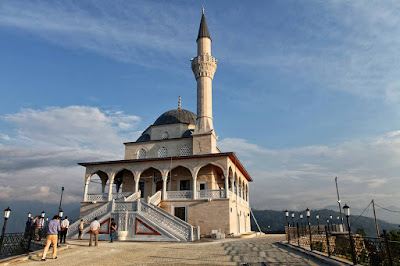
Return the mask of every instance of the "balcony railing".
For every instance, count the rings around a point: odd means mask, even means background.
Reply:
[[[92,202],[95,201],[108,201],[108,193],[105,193],[101,194],[88,194],[87,197],[86,201]],[[113,193],[112,195],[112,199],[119,200],[129,196],[134,192],[123,192],[121,193]]]
[[[225,198],[225,190],[198,190],[197,193],[197,198],[200,199],[216,199]]]
[[[165,197],[169,200],[174,200],[189,199],[193,199],[193,191],[189,190],[185,191],[167,191],[167,197]]]

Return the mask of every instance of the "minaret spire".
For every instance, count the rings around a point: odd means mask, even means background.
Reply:
[[[178,105],[178,109],[181,110],[181,96],[179,96]]]
[[[204,12],[204,6],[203,8],[198,37],[196,41],[197,43],[197,56],[191,60],[191,65],[197,84],[197,116],[196,127],[193,135],[212,135],[212,142],[215,143],[216,138],[213,125],[212,104],[212,82],[217,66],[217,60],[211,56],[211,40]],[[215,152],[216,148],[214,150],[214,144],[210,145],[205,145],[204,149],[200,149],[199,153],[204,153],[208,148],[210,153]]]

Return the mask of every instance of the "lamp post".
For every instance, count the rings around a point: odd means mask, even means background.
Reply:
[[[318,235],[320,230],[319,223],[319,214],[316,215],[316,216],[318,228]]]
[[[295,226],[294,219],[295,215],[293,211],[291,214],[292,220],[292,224],[294,228]]]
[[[10,215],[11,211],[11,210],[8,206],[8,208],[4,210],[4,222],[3,226],[2,233],[0,241],[0,250],[2,250],[4,237],[6,228],[7,221]]]
[[[327,219],[327,226],[329,232],[330,230],[329,223],[329,219]]]
[[[328,217],[330,218],[331,230],[332,232],[333,230],[333,220],[332,222],[333,216],[331,215]]]
[[[289,212],[286,208],[285,212],[287,227],[289,228],[290,227],[289,220]]]
[[[301,222],[301,228],[303,228],[303,215],[301,212],[300,216]]]
[[[354,266],[355,265],[357,264],[357,261],[355,253],[354,243],[352,238],[350,224],[349,220],[350,214],[350,208],[346,203],[343,208],[345,216],[346,216],[348,230],[349,234],[349,238],[352,251],[352,257]]]
[[[306,212],[308,223],[310,238],[310,249],[313,250],[312,241],[312,237],[311,226],[310,219],[311,213],[308,207],[306,210]]]
[[[63,217],[63,211],[60,207],[58,216],[61,218]]]

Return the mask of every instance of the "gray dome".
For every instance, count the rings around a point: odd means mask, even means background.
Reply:
[[[173,109],[175,110],[171,110],[164,113],[155,121],[153,125],[158,125],[173,124],[177,123],[190,124],[196,124],[197,115],[192,112],[187,110],[181,109]]]

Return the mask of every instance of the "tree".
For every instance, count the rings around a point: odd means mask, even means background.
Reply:
[[[357,228],[356,233],[357,234],[362,236],[366,236],[366,232],[365,232],[364,228]]]

